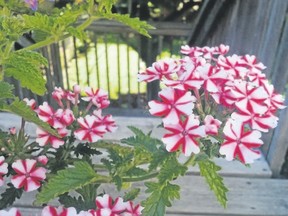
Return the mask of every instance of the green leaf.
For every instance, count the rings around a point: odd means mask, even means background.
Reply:
[[[3,104],[3,106],[0,110],[10,112],[20,116],[29,122],[33,122],[44,130],[55,136],[59,136],[57,132],[50,127],[50,125],[44,122],[37,117],[35,112],[23,101],[19,101],[19,100],[20,99],[16,98],[13,103],[9,105]]]
[[[3,209],[8,207],[8,206],[13,204],[15,200],[20,198],[22,196],[23,190],[21,189],[17,189],[10,183],[8,183],[8,188],[1,194],[0,205],[0,209]]]
[[[226,208],[227,202],[227,198],[226,194],[228,191],[228,190],[224,184],[223,179],[217,172],[217,171],[221,170],[221,167],[218,166],[213,162],[209,160],[205,160],[207,161],[200,161],[198,162],[200,170],[200,174],[205,177],[206,180],[210,188],[214,193],[217,199],[221,205],[225,208]]]
[[[65,170],[58,171],[56,175],[49,179],[48,183],[43,186],[41,191],[36,197],[36,203],[41,204],[46,203],[55,198],[63,194],[72,190],[75,190],[89,184],[94,183],[102,183],[110,181],[109,177],[103,176],[96,173],[90,165],[86,162],[82,161],[74,162],[74,167],[65,169]]]
[[[45,83],[46,83],[42,73],[41,66],[47,65],[47,60],[39,53],[33,51],[29,51],[21,50],[22,51],[13,52],[10,54],[8,59],[4,61],[4,70],[5,76],[12,76],[16,79],[20,81],[22,86],[29,89],[36,94],[43,95],[46,91]]]
[[[88,37],[87,36],[86,32],[81,29],[78,29],[71,26],[69,26],[66,30],[69,34],[70,32],[70,35],[75,37],[81,40],[82,41],[87,40]]]
[[[9,99],[16,97],[14,96],[12,90],[13,92],[14,87],[8,83],[3,81],[0,81],[0,100],[6,99],[11,98]]]
[[[160,184],[164,184],[166,182],[174,180],[176,178],[181,175],[181,176],[185,175],[186,172],[188,168],[185,166],[179,163],[176,158],[171,156],[170,159],[165,162],[162,167],[160,171],[158,176],[159,182]]]
[[[81,196],[77,197],[79,198],[73,197],[67,194],[62,194],[64,195],[60,195],[58,200],[65,208],[74,207],[78,212],[82,210],[87,211],[85,210],[94,209],[96,208],[95,200],[92,202],[84,201],[82,197]]]
[[[149,29],[156,29],[145,21],[141,21],[139,18],[131,18],[128,13],[124,15],[122,14],[117,14],[113,13],[106,14],[102,13],[101,15],[105,18],[115,20],[129,26],[129,27],[143,35],[147,37],[151,38],[151,37],[148,32]]]
[[[135,199],[139,194],[140,193],[140,189],[138,188],[133,188],[133,189],[126,193],[125,194],[123,197],[124,202],[131,201]]]
[[[97,0],[98,5],[98,9],[99,11],[103,11],[104,9],[104,12],[109,13],[109,12],[111,13],[112,6],[119,1],[117,0]]]

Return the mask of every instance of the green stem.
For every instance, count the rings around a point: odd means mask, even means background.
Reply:
[[[123,182],[134,182],[147,180],[153,178],[155,178],[159,173],[160,172],[155,172],[153,173],[152,173],[145,175],[137,177],[126,177],[122,178]]]
[[[34,44],[30,46],[26,47],[20,50],[33,50],[41,48],[51,44],[55,42],[56,42],[55,37],[53,36],[50,37],[44,40]]]
[[[188,166],[194,162],[195,158],[195,154],[192,154],[188,159],[183,165],[186,166]]]

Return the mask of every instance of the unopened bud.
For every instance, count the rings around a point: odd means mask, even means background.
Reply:
[[[75,84],[73,87],[73,89],[74,93],[79,94],[81,91],[81,89],[79,85]]]
[[[16,133],[17,132],[15,127],[11,127],[13,128],[9,128],[9,131],[11,135],[15,135]]]

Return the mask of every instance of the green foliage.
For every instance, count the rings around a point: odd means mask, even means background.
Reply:
[[[0,102],[1,104],[1,100],[10,99],[16,97],[14,96],[12,90],[13,92],[14,87],[6,82],[2,81],[0,81]]]
[[[108,13],[110,14],[101,14],[104,18],[114,20],[122,23],[129,26],[131,28],[137,32],[147,37],[151,38],[148,31],[150,29],[154,29],[154,27],[149,24],[145,21],[142,21],[138,18],[132,18],[127,14],[124,15],[120,14],[112,14]]]
[[[211,189],[214,193],[217,199],[222,206],[226,208],[227,201],[227,197],[226,194],[228,191],[228,190],[224,184],[223,179],[217,172],[217,171],[221,170],[221,167],[218,166],[213,162],[209,160],[205,160],[207,161],[200,161],[198,162],[200,170],[200,174],[205,177],[206,180]]]
[[[74,162],[74,167],[65,169],[65,170],[58,171],[56,175],[50,178],[48,182],[42,188],[41,193],[37,194],[36,201],[37,204],[41,204],[46,203],[60,195],[61,195],[74,189],[77,189],[92,183],[102,183],[110,181],[109,177],[97,174],[90,165],[86,162],[82,161]]]
[[[130,192],[125,193],[125,195],[123,197],[124,202],[131,201],[135,199],[139,194],[140,193],[140,189],[138,188],[134,188],[129,191]]]
[[[12,76],[21,82],[21,85],[29,89],[33,92],[40,95],[44,94],[46,90],[45,84],[46,82],[44,78],[42,73],[41,66],[47,65],[47,60],[40,54],[36,52],[30,51],[26,51],[22,50],[20,51],[14,52],[9,55],[9,57],[3,64],[5,76]]]
[[[69,193],[65,193],[65,194],[59,196],[59,202],[66,208],[73,207],[78,211],[84,210],[95,209],[96,208],[95,201],[95,199],[93,202],[82,200],[84,199],[80,196],[76,198],[71,196],[67,194]]]
[[[35,123],[37,125],[42,128],[46,131],[55,136],[58,136],[57,132],[50,127],[50,125],[44,122],[37,117],[35,112],[23,101],[19,101],[19,100],[17,97],[10,105],[4,104],[2,108],[0,108],[0,110],[10,112],[15,114],[21,116],[27,121]]]
[[[8,186],[6,190],[1,194],[0,205],[0,209],[2,209],[6,208],[10,205],[12,205],[16,199],[18,199],[22,196],[23,190],[21,189],[17,189],[10,183],[8,183]]]
[[[119,0],[97,0],[98,6],[98,10],[102,12],[111,13],[112,6]]]
[[[171,206],[171,202],[175,199],[180,199],[180,187],[177,185],[169,183],[174,180],[179,176],[183,176],[187,171],[187,167],[179,163],[176,158],[175,154],[171,153],[162,166],[159,173],[158,177],[158,182],[149,182],[145,183],[147,188],[146,193],[152,193],[143,203],[144,208],[143,213],[144,216],[156,216],[165,215],[165,208]]]

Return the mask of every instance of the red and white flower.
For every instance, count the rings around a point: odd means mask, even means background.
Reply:
[[[179,121],[178,124],[164,124],[164,128],[170,132],[170,133],[164,135],[162,139],[163,142],[166,146],[167,151],[172,152],[179,150],[177,149],[182,149],[182,152],[186,155],[184,156],[189,156],[193,153],[198,154],[200,151],[199,145],[196,139],[196,138],[203,137],[206,135],[205,130],[205,125],[199,126],[200,122],[199,121],[194,115],[191,115],[187,117],[185,121]]]
[[[226,156],[226,160],[231,161],[237,157],[240,161],[246,164],[253,163],[255,159],[257,159],[261,157],[260,151],[255,149],[260,147],[264,143],[260,138],[262,133],[256,130],[245,131],[242,123],[238,121],[233,120],[229,119],[226,124],[223,131],[225,138],[224,142],[221,146],[219,152],[221,154]]]
[[[240,111],[245,112],[249,112],[257,114],[264,114],[268,109],[267,105],[263,102],[267,99],[268,95],[264,88],[262,86],[258,87],[251,86],[248,82],[239,80],[234,82],[234,87],[231,92],[232,93],[230,96],[235,99],[235,105]]]
[[[127,202],[127,207],[125,212],[120,215],[123,216],[140,216],[142,211],[144,208],[139,204],[135,206],[134,205],[132,201],[128,201],[130,202]]]
[[[20,211],[16,208],[12,208],[8,211],[2,210],[0,210],[0,216],[21,216],[21,215]]]
[[[8,165],[9,164],[5,163],[5,158],[4,156],[0,156],[0,185],[1,187],[4,183],[3,176],[4,175],[8,173]]]
[[[54,110],[47,102],[44,102],[42,106],[41,104],[38,109],[38,116],[42,121],[46,122],[50,125],[55,128],[61,128],[65,127],[65,123],[64,125],[60,120],[62,112],[63,111],[56,113]]]
[[[26,102],[27,105],[33,110],[35,110],[36,106],[36,101],[34,99],[30,99],[30,101],[28,98],[24,98],[23,101]]]
[[[158,116],[164,116],[163,121],[166,124],[172,123],[176,124],[180,119],[181,114],[182,115],[190,115],[192,114],[192,110],[194,107],[194,103],[196,100],[196,98],[190,94],[192,93],[176,89],[171,88],[167,88],[159,92],[159,96],[162,100],[164,102],[160,102],[155,100],[151,101],[148,103],[150,108],[149,112],[153,115]]]
[[[92,102],[97,108],[102,109],[103,109],[109,106],[110,102],[108,98],[108,93],[102,89],[97,89],[95,90],[90,87],[86,87],[85,90],[86,95],[87,93],[87,97],[82,97],[82,100]]]
[[[41,155],[37,157],[37,161],[44,165],[46,165],[48,163],[48,159],[47,156],[43,155]]]
[[[65,208],[61,207],[61,206],[57,208],[55,207],[49,206],[45,206],[47,207],[44,207],[41,213],[41,216],[80,216],[77,213],[76,209],[73,207]]]
[[[86,140],[90,142],[95,142],[102,138],[103,136],[106,132],[106,126],[104,125],[100,125],[98,124],[96,116],[86,115],[88,116],[78,118],[78,120],[77,120],[80,126],[81,127],[74,132],[75,137],[82,141]]]
[[[65,128],[63,128],[57,129],[57,131],[60,136],[60,138],[57,137],[52,135],[46,131],[38,127],[36,130],[36,136],[37,134],[36,142],[41,146],[48,145],[46,144],[51,144],[53,148],[58,148],[65,143],[61,138],[65,137],[68,133],[68,130]]]
[[[181,67],[178,62],[172,59],[168,59],[164,60],[161,60],[154,63],[153,63],[152,67],[147,68],[146,71],[139,74],[138,75],[138,81],[141,82],[141,81],[150,82],[156,80],[160,80],[164,77],[167,77],[165,78],[170,79],[172,74],[179,72],[180,69],[181,71]]]
[[[218,130],[222,122],[210,115],[207,115],[204,120],[205,128],[206,135],[207,134],[216,135],[218,134]]]
[[[43,181],[46,177],[46,169],[42,167],[37,167],[37,161],[32,159],[26,159],[24,160],[16,160],[12,165],[12,167],[16,173],[17,174],[12,177],[11,182],[15,188],[20,188],[24,187],[24,191],[29,192],[38,189],[41,185],[41,181]]]
[[[96,120],[94,120],[98,123],[96,124],[103,125],[106,127],[106,131],[109,132],[114,132],[117,128],[117,126],[114,119],[113,119],[112,115],[110,115],[102,116],[102,111],[100,108],[99,110],[95,110],[93,113],[94,116],[96,116]]]
[[[125,203],[121,197],[116,198],[114,202],[113,201],[112,197],[111,197],[107,194],[106,194],[102,197],[98,196],[96,199],[96,202],[97,210],[90,210],[89,212],[93,214],[95,216],[118,216],[125,211],[127,207],[127,203]]]

